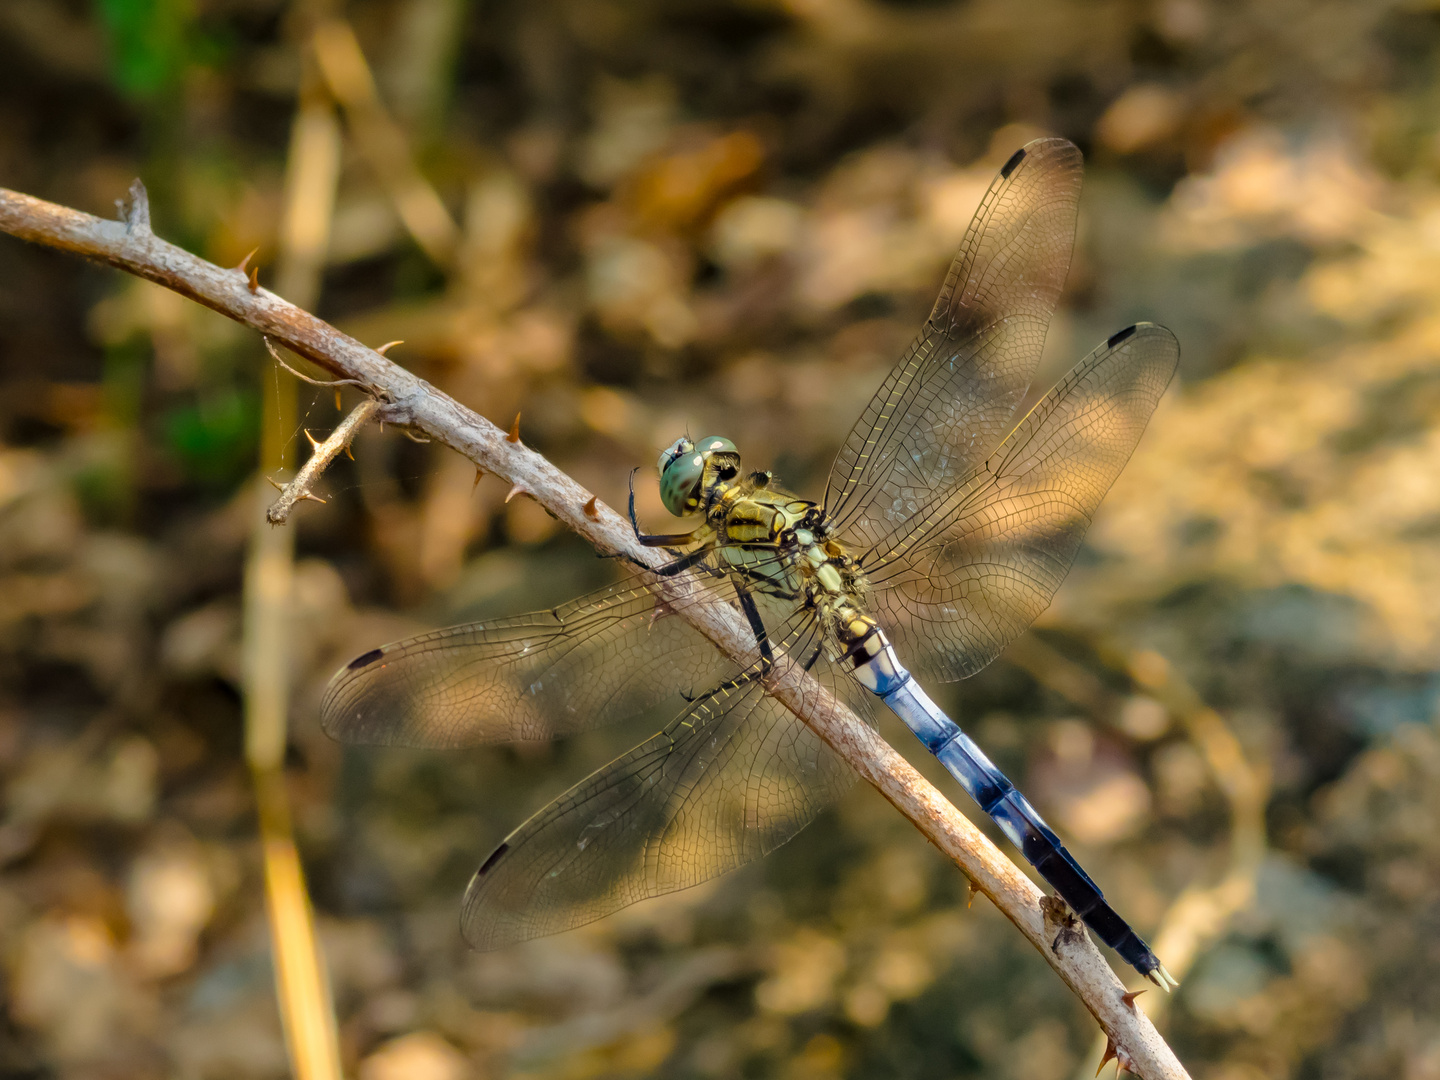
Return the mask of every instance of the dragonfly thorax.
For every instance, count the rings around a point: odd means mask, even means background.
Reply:
[[[700,511],[706,523],[688,537],[693,542],[713,549],[720,563],[746,581],[750,590],[797,600],[813,611],[824,632],[824,644],[831,660],[845,659],[854,667],[869,662],[886,641],[867,611],[870,586],[858,562],[833,535],[823,507],[787,492],[768,471],[741,473],[739,452],[729,439],[713,437],[696,442],[684,437],[662,451],[659,461],[662,501],[677,516]]]

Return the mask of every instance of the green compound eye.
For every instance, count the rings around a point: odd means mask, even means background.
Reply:
[[[678,517],[695,510],[706,461],[711,452],[736,452],[735,443],[723,437],[708,437],[694,442],[681,438],[661,453],[658,463],[662,501],[669,512]]]
[[[679,457],[694,452],[694,443],[687,437],[682,437],[660,452],[657,464],[657,473],[663,476],[668,466]]]

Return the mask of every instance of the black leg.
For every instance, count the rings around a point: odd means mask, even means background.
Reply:
[[[668,577],[673,576],[693,567],[698,563],[709,553],[709,549],[703,547],[677,558],[671,562],[658,568],[651,567],[640,564],[645,569],[661,577]]]
[[[762,618],[748,589],[740,577],[733,578],[740,605],[755,636],[760,655],[759,663],[736,677],[722,683],[694,699],[686,699],[697,705],[721,694],[730,692],[765,677],[773,667],[774,659],[769,637]]]
[[[634,477],[639,468],[630,473],[629,502],[629,518],[637,541],[646,547],[677,547],[686,545],[694,540],[695,531],[684,534],[645,534],[640,531],[635,506]]]
[[[741,608],[745,615],[755,636],[760,655],[760,677],[767,676],[773,666],[773,654],[766,628],[749,590],[741,578],[737,576],[733,579]]]

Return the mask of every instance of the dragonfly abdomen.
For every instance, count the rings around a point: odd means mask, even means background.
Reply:
[[[1148,946],[1111,907],[1101,891],[1025,797],[979,748],[930,698],[902,666],[881,629],[863,615],[850,624],[869,623],[872,629],[857,646],[867,654],[855,664],[854,675],[896,713],[1060,896],[1097,935],[1149,979],[1165,986],[1170,977]]]

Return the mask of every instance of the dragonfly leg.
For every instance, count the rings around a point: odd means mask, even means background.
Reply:
[[[733,579],[740,605],[755,636],[760,655],[758,663],[734,678],[724,682],[696,698],[685,698],[693,704],[700,704],[707,700],[738,689],[748,684],[766,677],[773,667],[774,659],[767,629],[750,593],[748,588],[740,577],[736,575]],[[806,669],[814,662],[819,652],[818,647],[815,655],[807,662]]]
[[[759,674],[762,678],[768,675],[773,666],[773,654],[767,630],[748,587],[742,578],[738,576],[733,579],[741,608],[745,615],[755,636],[760,655],[760,669]]]
[[[701,561],[708,552],[706,548],[701,548],[677,558],[671,562],[657,568],[640,564],[642,569],[646,569],[661,577],[671,577],[693,567]]]
[[[647,547],[682,547],[694,542],[697,538],[697,530],[682,534],[646,534],[641,532],[638,522],[635,506],[634,477],[636,470],[632,470],[630,477],[629,499],[628,504],[629,517],[634,534],[638,542]]]

